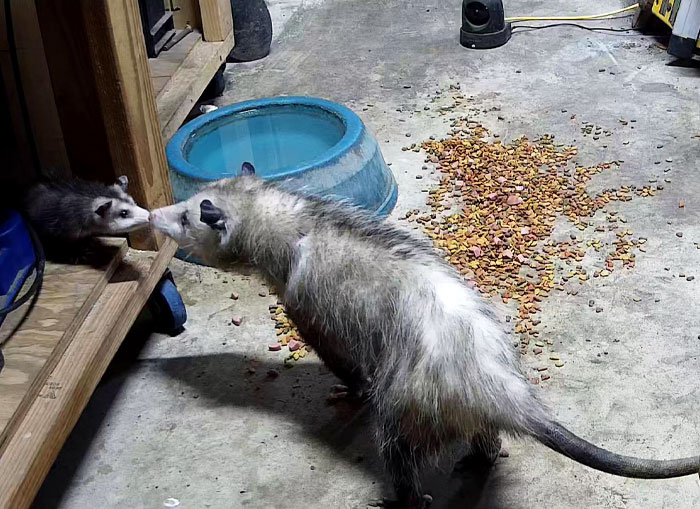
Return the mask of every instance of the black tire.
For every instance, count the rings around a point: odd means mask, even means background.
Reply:
[[[187,319],[187,315],[184,303],[179,294],[169,271],[167,271],[155,288],[148,302],[149,309],[161,332],[176,335],[183,330],[183,326]]]
[[[226,84],[225,79],[224,73],[225,69],[225,64],[222,64],[210,82],[205,89],[201,96],[201,100],[208,100],[213,99],[222,95],[225,89]]]

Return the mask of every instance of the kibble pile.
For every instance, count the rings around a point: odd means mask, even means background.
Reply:
[[[536,339],[533,353],[540,355],[545,342],[536,340],[540,334],[536,327],[540,322],[535,318],[542,302],[554,291],[577,293],[574,283],[583,284],[591,276],[581,263],[588,248],[598,251],[606,249],[604,266],[593,272],[592,277],[607,277],[619,266],[634,267],[636,250],[643,251],[644,238],[632,238],[632,231],[622,227],[626,221],[613,211],[607,211],[607,225],[595,227],[595,231],[614,231],[617,239],[608,247],[597,239],[587,240],[573,234],[566,240],[554,241],[552,236],[557,216],[566,216],[581,232],[591,226],[591,217],[611,202],[631,200],[635,196],[654,196],[654,188],[626,186],[590,195],[585,184],[597,173],[619,167],[620,160],[591,167],[574,166],[572,160],[578,151],[575,147],[556,145],[552,136],[545,136],[533,142],[522,136],[508,144],[492,138],[484,127],[460,121],[449,139],[423,142],[422,147],[428,155],[427,161],[435,164],[442,175],[438,186],[430,190],[428,204],[432,213],[421,215],[415,210],[408,212],[404,218],[419,223],[425,232],[446,255],[446,259],[462,273],[472,279],[483,294],[500,296],[504,302],[517,301],[516,332],[520,333],[522,350],[525,354],[532,339]],[[549,357],[559,367],[564,364],[555,354]]]

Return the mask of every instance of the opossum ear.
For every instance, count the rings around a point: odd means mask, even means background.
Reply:
[[[112,204],[112,200],[108,200],[108,201],[102,203],[96,208],[94,212],[99,216],[103,218],[104,218],[108,210],[111,208]]]
[[[255,174],[255,170],[254,165],[248,162],[244,162],[242,165],[241,170],[241,174],[245,176],[250,176]]]
[[[117,179],[117,184],[121,189],[122,191],[126,193],[128,188],[128,180],[127,176],[123,175]]]
[[[200,221],[210,226],[211,228],[219,230],[225,229],[224,224],[219,224],[223,218],[223,213],[221,209],[213,205],[211,201],[205,199],[200,204]]]

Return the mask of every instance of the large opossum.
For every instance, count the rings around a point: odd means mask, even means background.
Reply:
[[[427,242],[406,229],[378,219],[354,207],[291,193],[251,175],[215,182],[185,202],[151,211],[151,224],[177,241],[182,247],[211,264],[222,266],[236,260],[253,263],[283,290],[283,304],[305,338],[333,372],[349,386],[365,393],[376,417],[376,438],[402,507],[423,507],[430,498],[421,494],[419,475],[422,466],[456,440],[471,444],[473,454],[493,461],[500,450],[499,432],[533,437],[552,449],[590,467],[616,475],[640,478],[667,478],[698,473],[700,457],[664,461],[640,459],[611,453],[578,437],[556,422],[541,404],[518,367],[517,353],[487,302],[463,282],[460,275]]]
[[[148,211],[136,205],[132,197],[127,194],[128,181],[126,176],[121,176],[115,184],[108,186],[100,183],[78,180],[51,179],[37,184],[29,190],[24,202],[24,211],[32,225],[43,241],[76,241],[98,235],[114,235],[126,233],[148,225],[149,217]]]

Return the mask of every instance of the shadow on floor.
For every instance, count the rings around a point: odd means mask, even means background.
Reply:
[[[250,408],[269,413],[282,413],[298,422],[303,430],[302,440],[319,442],[332,450],[338,459],[361,467],[383,484],[382,494],[390,496],[392,492],[384,476],[372,436],[370,410],[360,405],[342,402],[332,406],[332,411],[319,411],[331,385],[337,381],[324,368],[314,365],[306,369],[299,367],[288,370],[280,367],[279,361],[268,363],[243,355],[230,353],[162,359],[137,360],[138,354],[151,331],[151,324],[147,316],[142,316],[131,331],[91,399],[51,470],[35,501],[34,509],[60,508],[67,489],[73,480],[81,462],[88,452],[110,409],[122,390],[125,380],[133,371],[135,363],[159,370],[183,383],[207,405]],[[459,449],[449,454],[437,468],[424,473],[424,489],[434,496],[433,508],[456,508],[495,507],[493,497],[483,500],[482,494],[498,489],[489,471],[477,466],[458,473],[453,471],[454,462],[465,450]]]

